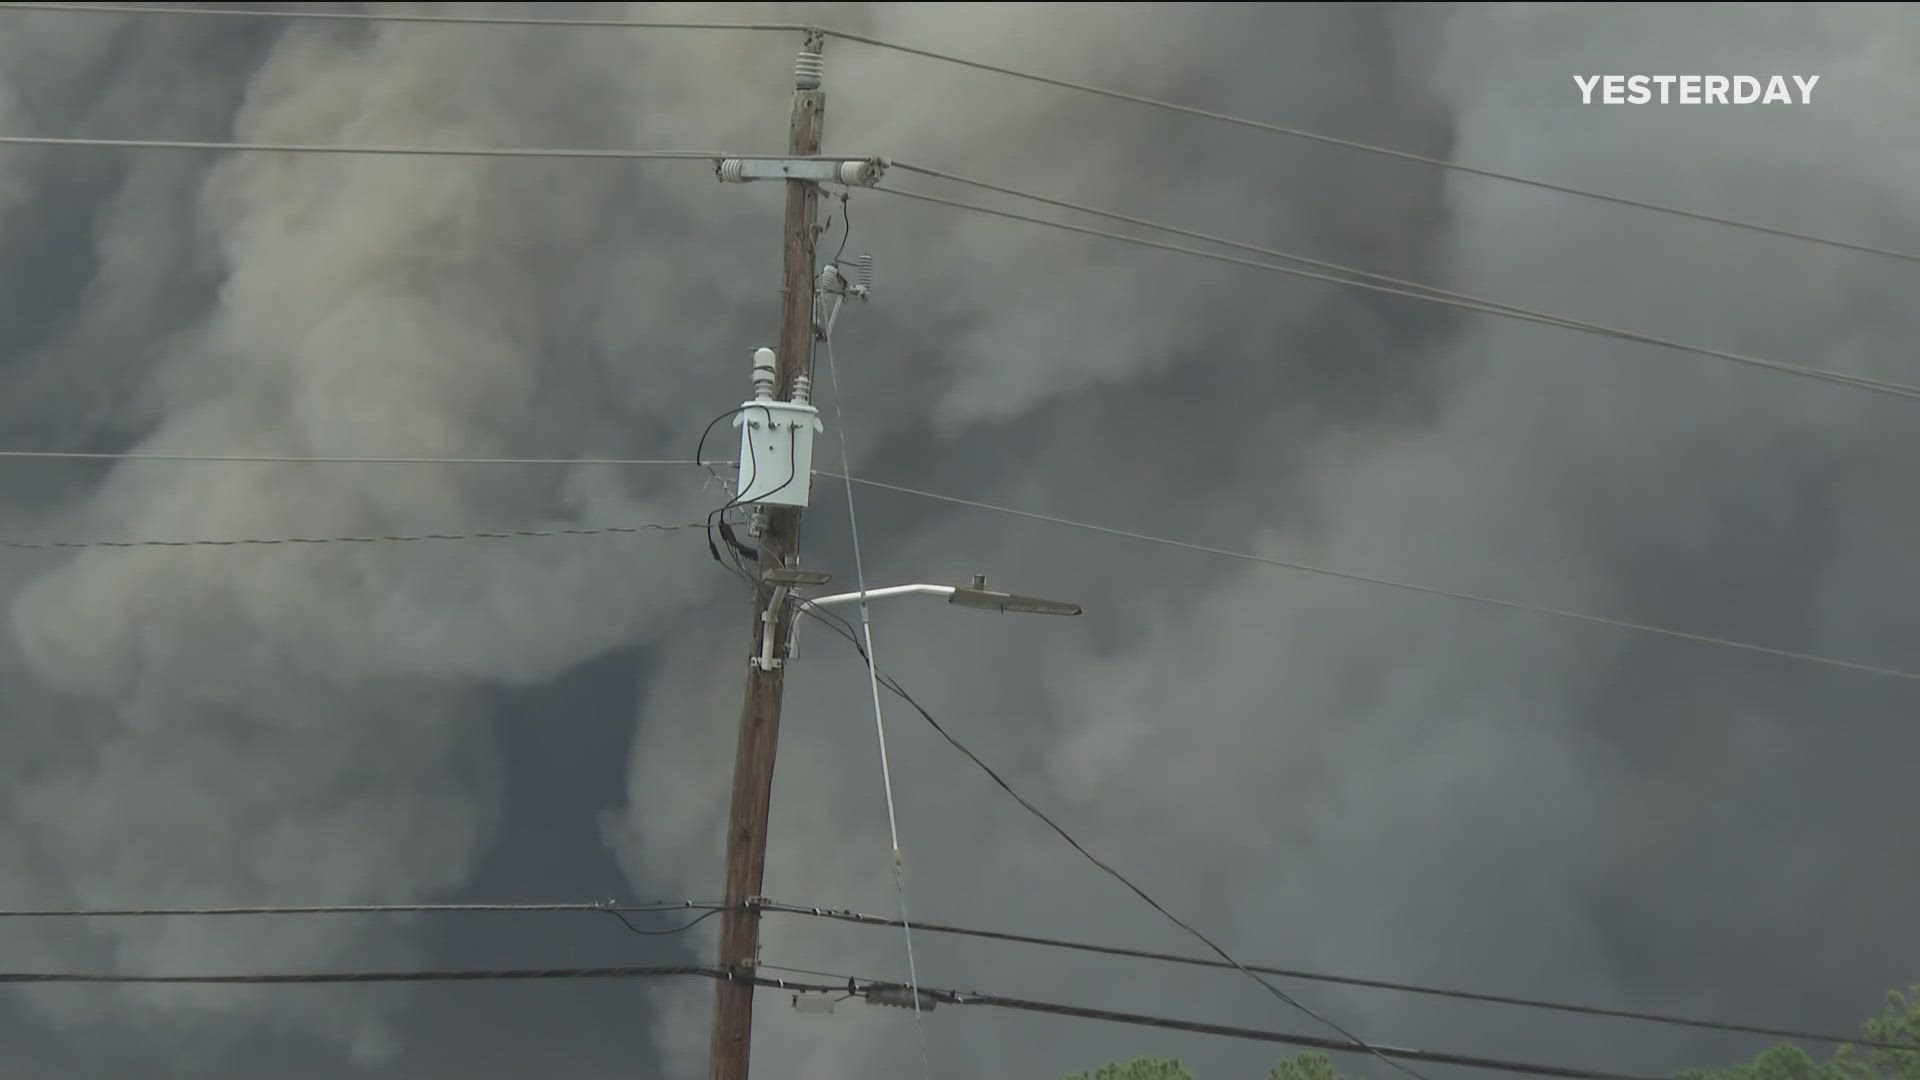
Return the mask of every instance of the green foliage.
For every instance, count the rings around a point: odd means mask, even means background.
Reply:
[[[1898,990],[1889,991],[1886,1007],[1880,1015],[1868,1021],[1864,1026],[1865,1035],[1872,1040],[1920,1045],[1920,985],[1915,985],[1904,993]],[[1920,1051],[1890,1050],[1871,1051],[1869,1059],[1882,1075],[1908,1080],[1920,1080]]]
[[[1090,1075],[1085,1073],[1071,1076],[1065,1080],[1194,1080],[1193,1075],[1177,1061],[1172,1059],[1142,1058],[1130,1062],[1105,1065]]]
[[[1853,1080],[1863,1075],[1853,1071],[1860,1063],[1838,1056],[1831,1062],[1817,1061],[1798,1047],[1784,1044],[1761,1053],[1752,1062],[1718,1070],[1690,1070],[1680,1073],[1677,1080]]]
[[[1317,1052],[1307,1051],[1278,1063],[1270,1072],[1268,1080],[1346,1080],[1326,1055]]]
[[[1691,1070],[1680,1074],[1677,1080],[1920,1080],[1920,1051],[1870,1049],[1863,1056],[1856,1047],[1843,1046],[1826,1061],[1818,1061],[1799,1048],[1784,1043],[1762,1053],[1751,1062],[1714,1070]],[[1920,985],[1905,993],[1890,990],[1885,1010],[1862,1025],[1867,1038],[1876,1041],[1920,1044]]]

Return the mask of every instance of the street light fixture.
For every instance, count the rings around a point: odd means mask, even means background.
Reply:
[[[1077,604],[985,590],[985,576],[975,575],[971,587],[956,587],[948,599],[951,604],[995,611],[1076,616],[1082,614],[1082,607]]]
[[[921,583],[891,586],[808,599],[795,597],[805,607],[825,608],[845,605],[861,601],[906,596],[924,596],[943,597],[954,605],[992,611],[1074,616],[1084,613],[1080,604],[986,590],[984,575],[974,575],[970,586],[952,586]],[[786,657],[792,658],[797,656],[797,622],[788,632]],[[770,571],[768,581],[775,582],[773,575],[782,571]],[[758,661],[763,664],[772,662],[769,656]],[[793,581],[794,585],[816,583]],[[783,579],[782,590],[790,586]]]
[[[1077,604],[986,590],[984,575],[975,575],[970,586],[951,586],[928,584],[909,584],[827,596],[806,601],[810,606],[827,607],[857,602],[864,597],[870,600],[909,595],[943,596],[952,604],[986,610],[1071,616],[1082,615],[1083,608]]]

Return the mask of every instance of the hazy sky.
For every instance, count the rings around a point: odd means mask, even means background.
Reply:
[[[878,656],[931,711],[1090,847],[1248,962],[1845,1031],[1920,972],[1912,835],[1910,682],[1372,587],[866,489],[856,492],[869,582],[965,579],[1083,602],[1080,620],[997,617],[902,601],[875,607]],[[1901,399],[855,191],[825,242],[877,257],[875,300],[841,316],[835,342],[854,471],[862,476],[1159,536],[1893,667],[1914,668],[1918,425]],[[690,531],[462,543],[0,552],[0,906],[715,897],[747,631],[747,596]],[[254,155],[12,147],[0,153],[0,449],[334,456],[688,457],[706,420],[741,399],[777,318],[780,189],[716,184],[706,163]],[[819,22],[958,54],[1570,185],[1904,250],[1920,250],[1914,140],[1920,27],[1898,6],[595,5],[541,5],[553,15]],[[827,46],[828,150],[886,156],[1649,334],[1911,384],[1913,265],[1449,173],[836,42]],[[0,134],[777,152],[783,147],[796,35],[395,25],[0,11]],[[594,1078],[703,1075],[710,983],[9,992],[0,1002],[9,1077]],[[14,461],[0,461],[0,540],[190,539],[616,526],[695,521],[725,496],[687,468]],[[0,924],[4,969],[151,972],[708,962],[715,928],[641,939],[607,919],[477,916]],[[1188,951],[1198,948],[1026,815],[902,705],[886,703],[909,902],[917,918]],[[814,626],[789,677],[766,893],[887,914],[895,903],[868,689],[854,653]],[[1289,983],[1299,998],[1377,1041],[1629,1071],[1725,1062],[1766,1042]],[[928,984],[1327,1035],[1240,976],[917,936]],[[1048,1077],[1140,1052],[1181,1056],[1210,1080],[1263,1075],[1278,1049],[1056,1018],[944,1007],[924,1019],[936,1076]],[[759,1075],[801,1079],[916,1075],[922,1052],[909,1014],[850,1003],[823,1017],[763,995],[755,1041]],[[1808,106],[1582,106],[1574,74],[1819,74]],[[903,978],[899,934],[782,916],[766,921],[765,962]],[[843,489],[822,478],[804,528],[807,563],[853,582]],[[882,185],[994,201],[895,171]]]

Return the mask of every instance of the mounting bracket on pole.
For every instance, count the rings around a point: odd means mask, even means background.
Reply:
[[[721,182],[740,183],[757,180],[801,180],[835,183],[851,186],[873,186],[882,178],[888,164],[884,158],[850,159],[826,159],[810,157],[771,156],[767,157],[715,159],[716,176]]]
[[[775,587],[766,609],[762,612],[761,647],[759,655],[752,659],[752,665],[764,672],[770,672],[782,667],[782,658],[774,656],[774,642],[778,631],[779,623],[791,586],[782,584]]]

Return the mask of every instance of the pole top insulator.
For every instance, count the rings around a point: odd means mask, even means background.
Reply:
[[[798,54],[795,65],[795,89],[803,91],[819,89],[823,84],[824,66],[819,39],[810,34],[806,42]]]

